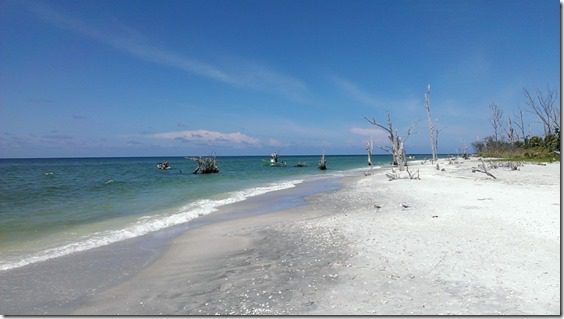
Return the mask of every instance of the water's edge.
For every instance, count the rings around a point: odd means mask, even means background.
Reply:
[[[191,229],[256,215],[271,213],[303,205],[306,197],[321,193],[340,190],[342,178],[348,175],[310,179],[298,184],[294,187],[261,194],[238,202],[219,207],[218,211],[192,220],[185,223],[162,229],[141,236],[123,240],[108,245],[74,253],[0,272],[0,295],[7,296],[0,301],[0,313],[5,314],[69,314],[90,296],[121,283],[127,280],[156,261],[174,238]]]

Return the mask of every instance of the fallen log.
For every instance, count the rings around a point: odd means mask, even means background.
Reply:
[[[492,174],[488,172],[485,163],[484,164],[483,160],[481,160],[482,164],[480,164],[479,163],[478,168],[474,167],[472,167],[472,173],[476,172],[480,172],[485,174],[493,178],[494,179],[496,179],[496,177]]]

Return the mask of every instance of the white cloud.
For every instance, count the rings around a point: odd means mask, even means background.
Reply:
[[[368,136],[386,136],[386,132],[383,129],[379,128],[362,128],[354,127],[350,129],[350,132],[357,135]]]
[[[284,143],[276,139],[272,138],[271,137],[268,141],[268,145],[270,146],[279,147],[286,147],[290,145],[288,143]]]
[[[387,133],[387,132],[380,128],[375,127],[373,128],[367,128],[351,127],[350,132],[356,135],[370,137],[374,143],[384,143],[388,140]]]
[[[191,57],[158,47],[150,43],[138,32],[118,21],[118,29],[127,31],[121,33],[116,30],[105,32],[99,27],[95,27],[75,18],[57,11],[48,6],[35,2],[22,2],[28,9],[42,19],[54,25],[86,36],[143,60],[171,67],[214,80],[240,87],[244,87],[272,92],[298,102],[308,103],[306,96],[307,88],[304,82],[294,77],[277,72],[266,66],[244,61],[240,61],[231,67],[221,67],[207,63]]]
[[[200,130],[186,130],[184,131],[176,131],[152,134],[152,138],[167,140],[177,140],[186,141],[203,142],[211,144],[220,144],[225,143],[240,144],[256,146],[260,145],[260,141],[257,139],[241,133],[240,132],[226,133],[216,131]]]

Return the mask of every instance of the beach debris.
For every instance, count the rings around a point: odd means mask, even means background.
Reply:
[[[483,173],[495,179],[497,178],[487,170],[486,165],[482,159],[480,159],[481,163],[481,164],[478,165],[478,168],[474,167],[472,167],[472,173],[479,172]]]
[[[438,215],[433,215],[432,218],[438,218]]]
[[[319,164],[319,169],[322,170],[326,170],[327,166],[326,168],[327,161],[325,159],[325,155],[323,154],[322,153],[321,158]]]
[[[389,181],[391,181],[399,178],[399,175],[396,173],[386,173],[385,175],[387,176]]]
[[[216,158],[213,154],[209,156],[205,157],[195,157],[189,158],[192,160],[197,162],[198,166],[193,172],[193,174],[203,174],[218,173],[219,171]]]
[[[508,168],[511,170],[519,170],[519,168],[517,167],[523,166],[523,162],[519,161],[488,161],[487,163],[487,167],[491,169],[496,169],[501,167],[504,168]]]
[[[406,169],[409,176],[409,179],[413,180],[414,179],[420,180],[419,172],[419,168],[416,173],[411,173],[409,170],[408,166],[406,166]]]
[[[268,165],[272,167],[286,167],[286,165],[287,165],[285,161],[279,161],[279,156],[277,152],[273,152],[271,155],[271,157],[270,161]]]
[[[381,206],[377,204],[376,205],[375,203],[374,208],[379,209],[382,207],[383,206]]]
[[[165,160],[165,161],[162,162],[157,164],[156,167],[161,170],[168,170],[172,168],[169,163],[169,162]]]
[[[409,205],[405,203],[401,203],[400,206],[403,208],[409,208],[410,206]]]

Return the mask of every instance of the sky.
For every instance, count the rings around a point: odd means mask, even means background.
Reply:
[[[378,147],[388,145],[386,133],[367,122],[366,117],[385,124],[388,112],[401,137],[411,128],[413,133],[406,139],[407,153],[431,153],[423,94],[431,84],[431,113],[439,131],[439,153],[454,153],[493,133],[489,120],[489,103],[497,103],[507,117],[523,109],[528,132],[542,134],[542,125],[528,109],[522,88],[534,90],[556,89],[560,104],[560,4],[555,1],[465,1],[303,0],[105,1],[1,1],[0,6],[0,157],[71,157],[224,155],[313,154],[364,154],[366,141],[373,140],[376,153],[385,153]]]

